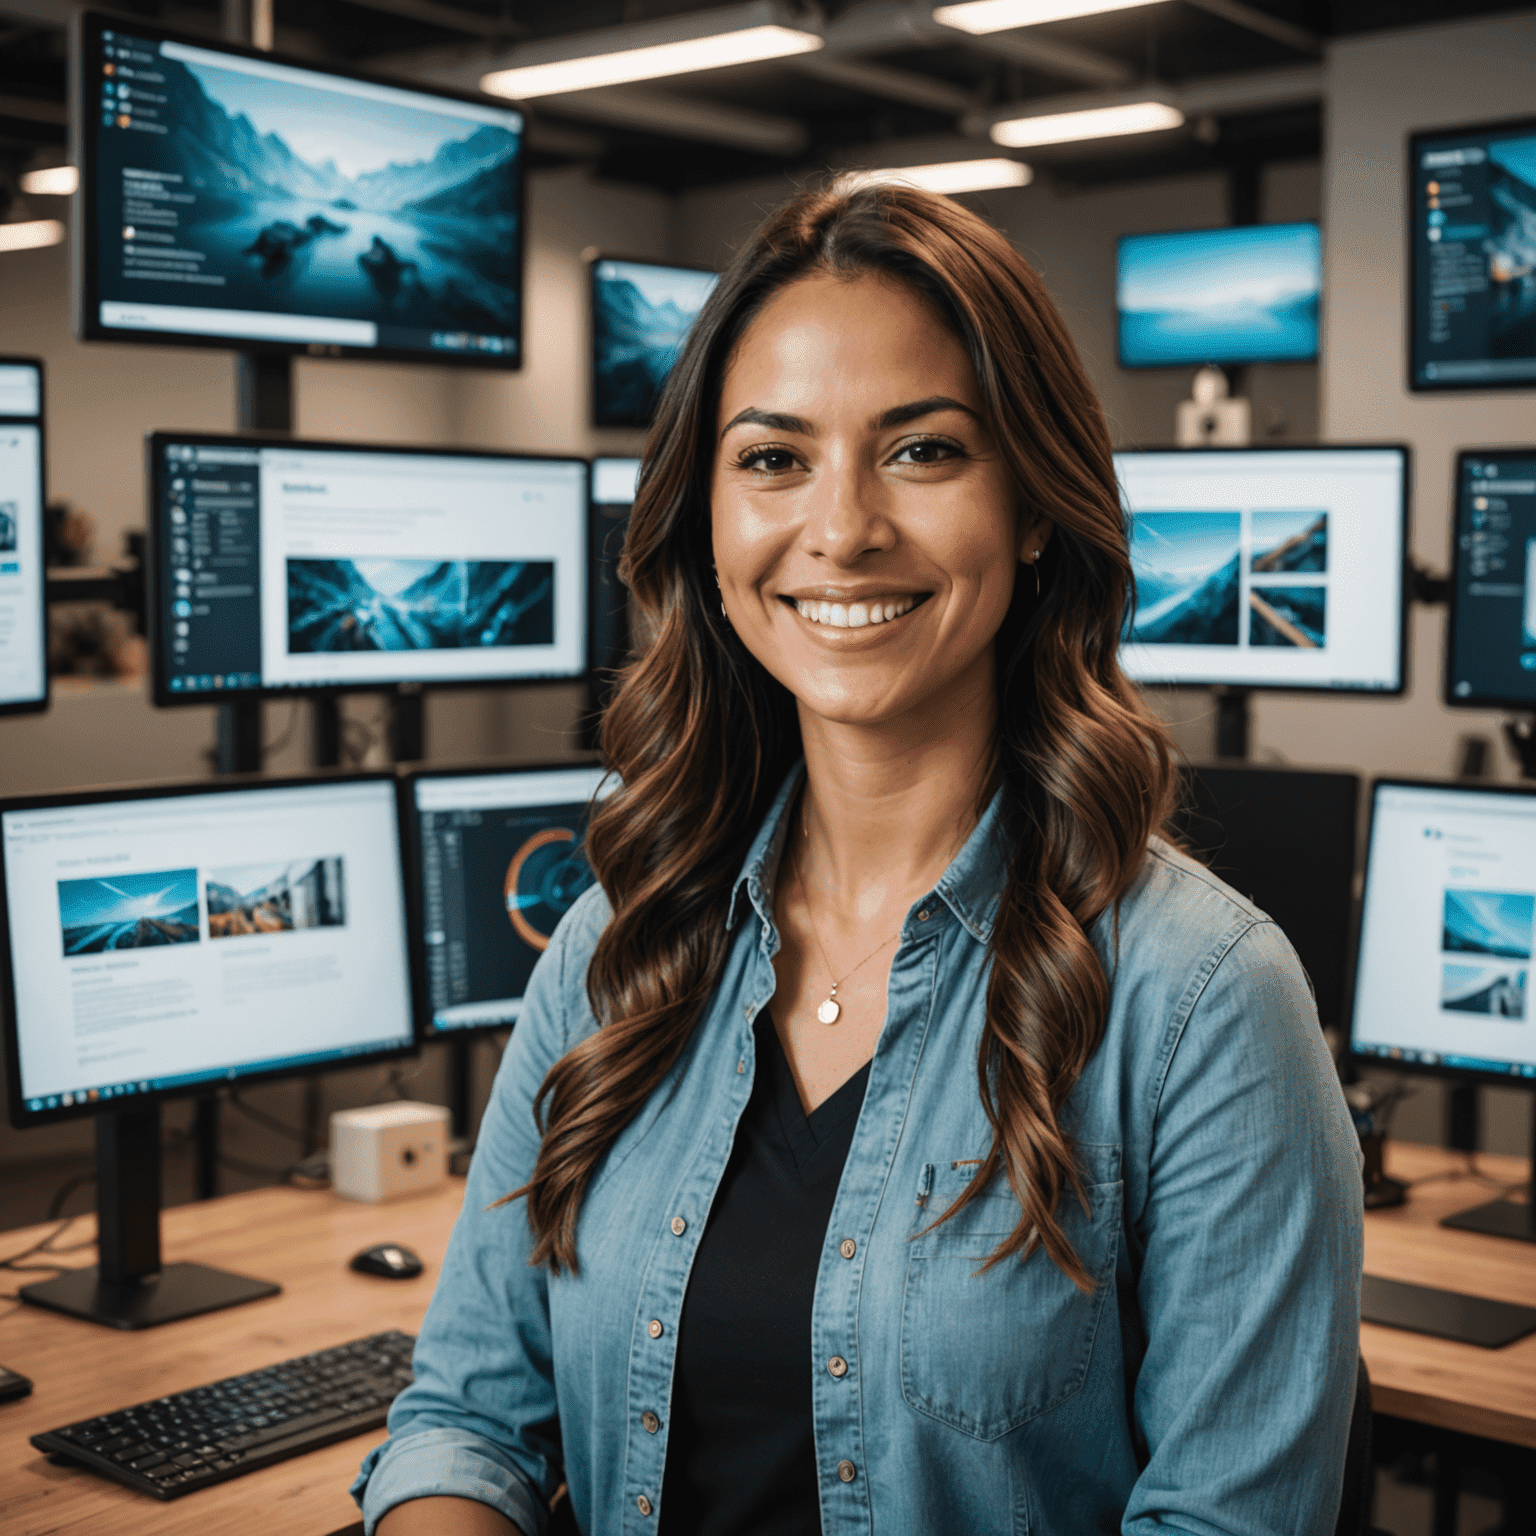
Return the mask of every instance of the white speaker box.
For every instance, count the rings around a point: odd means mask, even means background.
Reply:
[[[330,1124],[331,1183],[335,1193],[351,1200],[375,1202],[428,1191],[447,1179],[450,1133],[450,1112],[445,1106],[401,1101],[332,1113]]]

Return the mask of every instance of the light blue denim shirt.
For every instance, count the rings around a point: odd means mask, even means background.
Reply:
[[[1058,1214],[1095,1287],[1082,1293],[1043,1254],[977,1271],[1019,1218],[1018,1201],[1001,1178],[953,1219],[928,1230],[973,1175],[991,1140],[975,1077],[992,930],[1008,866],[995,802],[935,887],[910,909],[889,976],[888,1010],[825,1240],[815,1291],[810,1377],[825,1536],[1199,1532],[1201,1536],[1331,1536],[1336,1519],[1356,1367],[1363,1216],[1358,1147],[1299,962],[1277,927],[1201,867],[1157,841],[1120,907],[1117,957],[1112,913],[1092,933],[1114,986],[1105,1037],[1066,1104],[1092,1211],[1065,1197]],[[549,1067],[595,1028],[584,973],[609,909],[597,888],[572,907],[537,966],[482,1125],[465,1198],[415,1354],[415,1379],[391,1408],[388,1442],[368,1455],[355,1487],[368,1527],[398,1502],[441,1493],[478,1499],[542,1536],[548,1500],[563,1480],[587,1536],[643,1536],[658,1529],[677,1331],[690,1271],[755,1075],[753,1020],[775,992],[772,888],[798,772],[789,778],[747,856],[731,900],[735,939],[712,1003],[674,1070],[609,1151],[586,1195],[578,1231],[579,1276],[532,1267],[524,1203],[488,1208],[529,1176],[540,1143],[531,1102]]]

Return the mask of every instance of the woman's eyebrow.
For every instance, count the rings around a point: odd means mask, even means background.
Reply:
[[[950,410],[960,411],[979,422],[980,418],[974,410],[952,397],[937,395],[894,407],[882,413],[871,422],[872,430],[883,430],[902,425],[928,415]]]
[[[809,436],[815,436],[815,428],[805,419],[790,414],[766,411],[753,407],[748,407],[740,412],[727,423],[720,433],[722,438],[735,427],[746,424],[761,426],[772,430]]]

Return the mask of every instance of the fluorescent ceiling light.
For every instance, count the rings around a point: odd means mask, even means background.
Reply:
[[[29,172],[21,176],[19,184],[22,191],[30,195],[71,195],[77,190],[79,175],[76,167],[67,165]]]
[[[486,92],[519,100],[710,70],[816,51],[823,47],[823,39],[816,34],[779,25],[758,25],[708,36],[505,69],[484,75],[479,83]]]
[[[1178,128],[1186,119],[1178,108],[1160,101],[1146,100],[1118,105],[1022,117],[994,122],[988,132],[995,143],[1012,148],[1046,145]]]
[[[933,11],[933,19],[940,24],[977,34],[991,33],[1081,16],[1116,11],[1153,3],[1153,0],[966,0],[962,3],[941,6]]]
[[[65,226],[59,220],[36,220],[0,224],[0,252],[46,247],[61,243],[65,237]]]
[[[897,182],[915,186],[934,193],[947,194],[1026,186],[1033,180],[1033,170],[1027,165],[1011,159],[995,157],[851,173],[846,179],[851,189],[870,185]]]

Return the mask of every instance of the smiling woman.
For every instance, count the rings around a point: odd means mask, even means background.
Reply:
[[[1271,922],[1159,836],[1173,792],[1169,746],[1116,660],[1131,588],[1127,540],[1103,414],[1040,279],[996,231],[946,198],[882,185],[807,193],[776,213],[721,278],[667,384],[644,462],[624,559],[645,642],[607,710],[602,746],[621,783],[592,813],[585,845],[599,884],[571,907],[538,965],[482,1127],[464,1210],[386,1443],[365,1462],[357,1493],[384,1535],[543,1529],[558,1486],[580,1531],[755,1536],[945,1529],[1078,1536],[1333,1530],[1356,1367],[1362,1196],[1355,1140],[1298,961]]]

